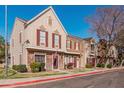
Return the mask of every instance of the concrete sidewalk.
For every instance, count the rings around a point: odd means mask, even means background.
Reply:
[[[36,83],[41,82],[46,82],[58,80],[67,79],[76,77],[81,76],[85,76],[97,74],[103,73],[111,71],[115,71],[120,69],[124,69],[124,68],[113,68],[111,69],[107,69],[97,70],[86,72],[79,73],[75,74],[69,74],[61,75],[51,76],[37,77],[27,78],[13,79],[4,79],[0,80],[0,87],[7,87],[22,86],[23,85]]]

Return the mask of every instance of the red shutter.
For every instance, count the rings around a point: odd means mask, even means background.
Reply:
[[[59,35],[59,47],[61,50],[61,35]]]
[[[76,49],[76,41],[74,44],[74,49]]]
[[[48,47],[48,32],[46,32],[46,47]]]
[[[40,44],[40,30],[37,30],[37,36],[36,34],[37,42],[37,46],[41,45]]]
[[[52,33],[52,48],[54,48],[54,33]]]
[[[78,48],[80,51],[80,43],[78,41]]]
[[[70,49],[72,49],[72,41],[70,39]]]

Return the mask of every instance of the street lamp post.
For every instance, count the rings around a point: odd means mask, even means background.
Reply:
[[[7,4],[5,7],[5,79],[8,75],[8,29],[7,16]]]

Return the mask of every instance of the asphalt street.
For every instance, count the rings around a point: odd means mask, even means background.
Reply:
[[[21,88],[124,88],[124,70],[118,70],[120,71],[106,72],[108,73],[94,75],[88,76],[76,77],[74,78],[61,80],[49,82],[47,83],[40,83],[32,85],[24,86]]]

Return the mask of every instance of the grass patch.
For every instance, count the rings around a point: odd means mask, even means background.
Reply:
[[[70,72],[75,73],[85,72],[92,71],[95,69],[93,68],[83,68],[81,69],[75,69]]]
[[[66,74],[68,73],[60,72],[40,72],[38,73],[18,73],[14,75],[9,77],[10,79],[21,78],[29,78],[34,77],[47,76],[60,75]]]
[[[47,76],[60,75],[66,74],[68,73],[62,72],[44,72],[30,73],[26,72],[28,73],[19,73],[11,69],[8,70],[8,75],[7,79],[11,79],[22,78],[29,78],[34,77]],[[4,75],[5,71],[4,69],[0,69],[0,79],[4,79]]]
[[[8,77],[15,75],[17,72],[11,69],[8,69]],[[4,76],[5,72],[6,71],[2,68],[0,68],[0,79],[6,78]]]

